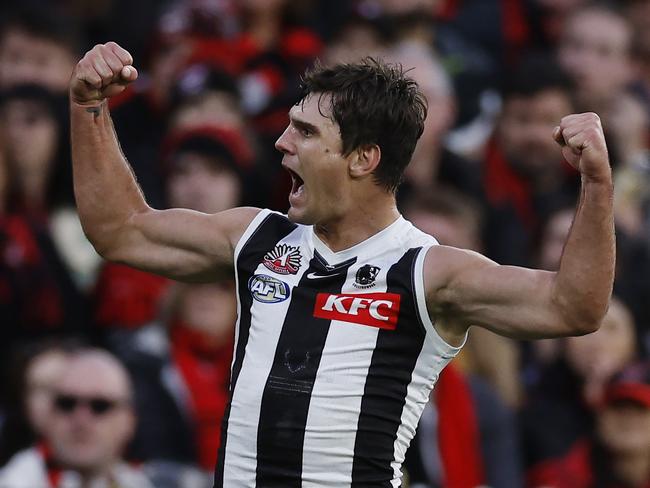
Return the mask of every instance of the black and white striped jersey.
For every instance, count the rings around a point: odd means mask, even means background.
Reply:
[[[231,400],[224,417],[221,446],[215,477],[215,487],[235,488],[400,487],[401,465],[431,390],[441,370],[460,350],[445,343],[435,330],[426,310],[422,272],[425,250],[437,242],[401,217],[383,231],[342,252],[331,252],[310,227],[291,223],[285,216],[265,209],[256,216],[235,248],[238,314],[231,382]]]

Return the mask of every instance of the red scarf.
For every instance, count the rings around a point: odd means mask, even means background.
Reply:
[[[51,488],[56,488],[60,483],[63,472],[61,468],[56,464],[52,458],[51,450],[45,442],[41,442],[36,445],[37,450],[43,459],[46,468],[48,481]]]
[[[533,230],[538,223],[533,209],[532,198],[532,191],[529,184],[509,166],[503,154],[493,138],[488,144],[484,167],[483,180],[487,198],[491,205],[498,206],[510,204],[514,207],[518,217],[529,230]]]
[[[222,345],[214,345],[206,334],[189,328],[176,321],[171,328],[172,352],[172,359],[184,379],[189,391],[194,415],[197,447],[200,466],[207,470],[214,469],[221,436],[221,421],[228,399],[228,391],[232,353],[232,344]]]
[[[434,390],[434,400],[439,416],[438,431],[438,441],[445,479],[444,486],[452,488],[474,488],[485,484],[483,461],[480,450],[480,440],[477,417],[471,392],[466,380],[460,372],[450,364],[441,373]]]

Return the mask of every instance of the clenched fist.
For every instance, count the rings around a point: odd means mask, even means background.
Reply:
[[[605,138],[599,117],[594,113],[582,113],[563,117],[559,126],[554,129],[553,136],[556,142],[562,146],[562,153],[565,159],[574,167],[579,170],[582,175],[594,180],[611,180],[611,172]]]
[[[128,84],[136,80],[138,75],[137,70],[132,66],[133,58],[129,53],[114,42],[109,42],[105,44],[99,44],[94,47],[79,61],[72,74],[69,88],[71,100],[77,104],[86,105],[95,105],[105,99],[121,93]]]

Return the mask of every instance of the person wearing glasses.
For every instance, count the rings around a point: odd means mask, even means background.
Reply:
[[[16,454],[0,472],[0,486],[4,488],[81,488],[151,488],[152,484],[140,470],[129,465],[122,458],[123,450],[133,434],[136,420],[132,405],[132,388],[128,374],[120,362],[105,350],[87,348],[73,353],[65,371],[53,385],[50,421],[43,431],[44,442]]]

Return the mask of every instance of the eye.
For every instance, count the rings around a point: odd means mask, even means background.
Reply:
[[[309,128],[303,127],[299,129],[301,134],[305,137],[310,137],[313,133]]]

